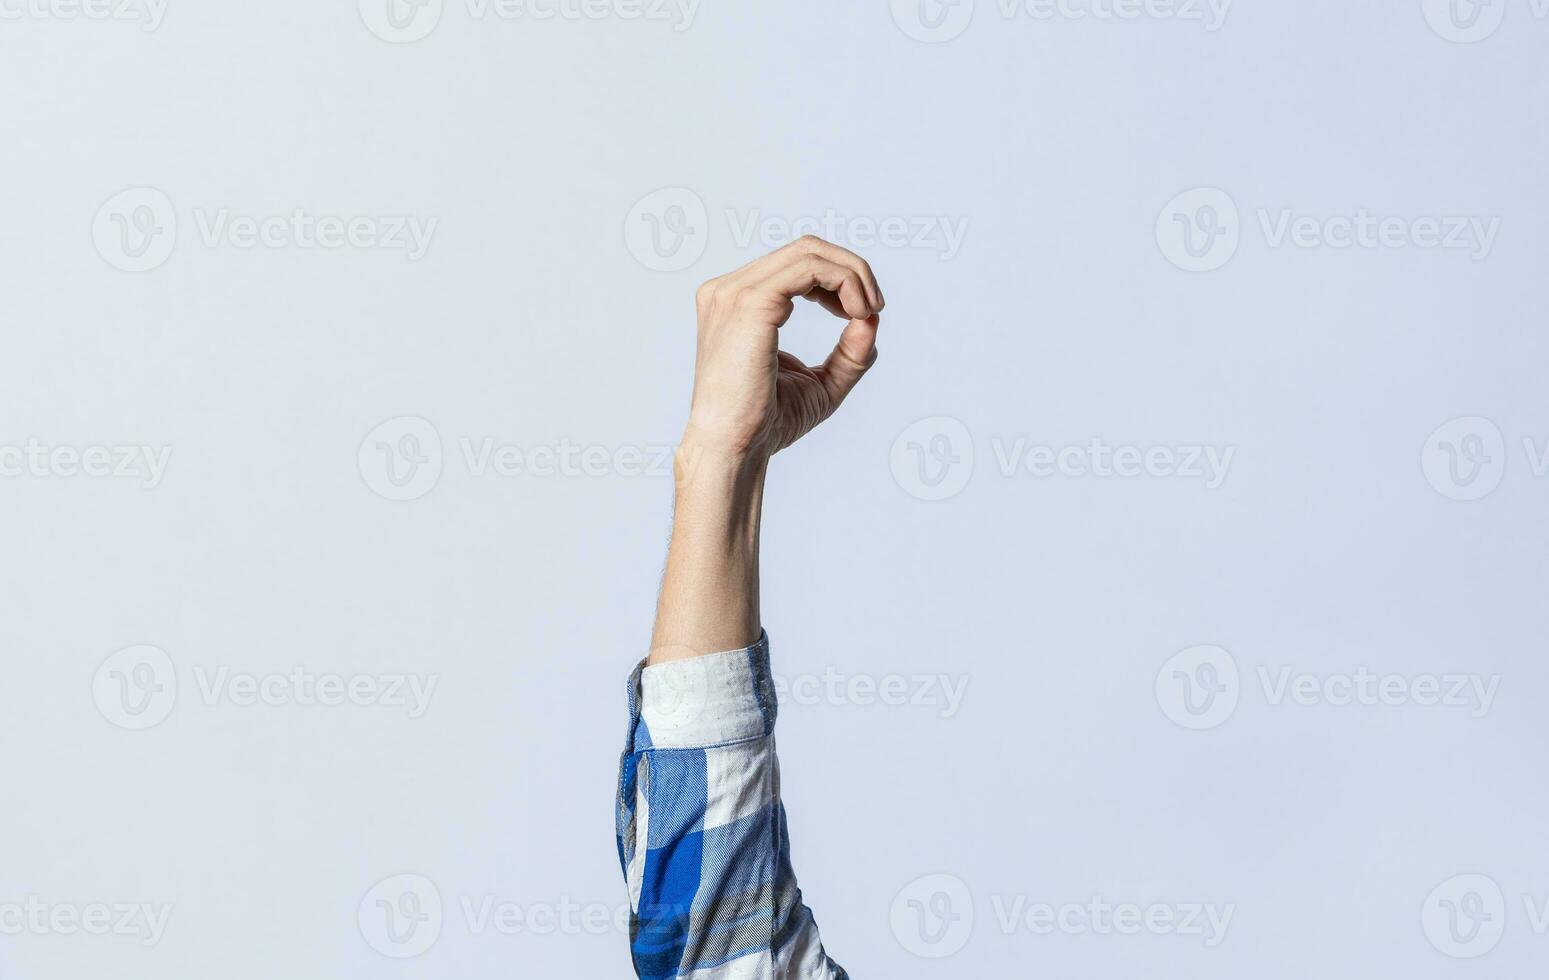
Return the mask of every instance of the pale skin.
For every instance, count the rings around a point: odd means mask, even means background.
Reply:
[[[695,378],[689,420],[678,450],[674,525],[658,606],[649,662],[655,664],[749,646],[761,635],[758,581],[759,532],[765,474],[770,458],[830,417],[876,361],[879,319],[885,300],[870,266],[856,254],[810,235],[701,286],[696,297],[698,332]],[[791,317],[798,297],[812,300],[845,322],[835,347],[820,366],[809,366],[779,348],[779,332]]]

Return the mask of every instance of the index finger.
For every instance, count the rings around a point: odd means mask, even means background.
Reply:
[[[865,288],[873,310],[880,313],[886,303],[872,267],[866,260],[854,252],[813,235],[809,235],[795,241],[792,246],[799,251],[814,254],[831,262],[848,267],[856,272]]]
[[[728,279],[741,282],[751,282],[765,280],[775,275],[778,270],[787,268],[811,256],[842,266],[854,272],[858,278],[872,311],[879,312],[885,305],[885,300],[873,270],[868,262],[854,252],[813,235],[806,235],[778,249],[749,263],[731,274]]]

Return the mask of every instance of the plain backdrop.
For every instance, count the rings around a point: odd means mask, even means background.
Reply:
[[[671,480],[646,462],[680,432],[692,373],[694,286],[759,254],[795,219],[829,220],[854,244],[885,223],[910,235],[864,246],[887,292],[879,365],[837,417],[773,463],[767,496],[763,601],[777,670],[791,685],[778,729],[797,870],[831,953],[857,977],[1523,977],[1548,965],[1545,742],[1546,388],[1549,24],[1528,0],[1462,8],[1454,31],[1420,0],[1240,0],[1215,27],[1152,7],[1124,20],[1108,0],[1007,14],[1003,5],[703,1],[676,23],[668,6],[446,3],[429,35],[399,44],[369,1],[171,2],[160,22],[87,19],[76,6],[8,0],[0,32],[0,787],[0,978],[473,978],[630,976],[611,797],[626,725],[623,679],[645,648],[670,517]],[[1091,442],[1166,456],[1231,450],[1225,477],[1092,472]],[[210,229],[296,213],[371,220],[356,244],[312,248],[277,223],[257,245]],[[72,456],[170,448],[160,480],[86,474]],[[413,913],[429,882],[442,909],[409,958],[372,916]],[[785,331],[789,350],[820,359],[839,323],[805,304]],[[1500,219],[1485,251],[1425,245],[1427,230]],[[435,230],[423,255],[373,244],[410,216]],[[365,692],[340,704],[297,703],[325,675]],[[93,906],[126,906],[128,935],[78,927]],[[1131,935],[1103,927],[1093,901],[1152,916]],[[409,675],[436,686],[417,716],[386,689]],[[1338,246],[1365,216],[1391,223],[1387,244]],[[1231,911],[1224,934],[1180,927],[1194,907]],[[433,486],[386,478],[393,455],[432,469]],[[154,943],[136,930],[138,903],[171,911]],[[1172,230],[1219,242],[1199,272]],[[593,449],[591,468],[544,468],[568,446]],[[1390,680],[1384,696],[1358,697],[1361,673]],[[932,235],[963,229],[955,254]]]

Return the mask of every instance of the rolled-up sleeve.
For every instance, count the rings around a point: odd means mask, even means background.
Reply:
[[[824,952],[812,914],[803,903],[790,865],[788,837],[774,737],[777,708],[770,668],[768,637],[745,649],[636,668],[629,681],[630,730],[620,769],[617,806],[618,848],[632,907],[631,945],[636,973],[647,980],[751,980],[755,978],[846,980],[846,974]]]

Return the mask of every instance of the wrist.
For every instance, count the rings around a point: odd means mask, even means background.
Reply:
[[[719,440],[707,437],[691,424],[687,428],[675,452],[674,465],[675,489],[679,500],[695,500],[703,498],[731,503],[754,503],[760,497],[769,458],[767,454],[755,449],[731,446]]]

